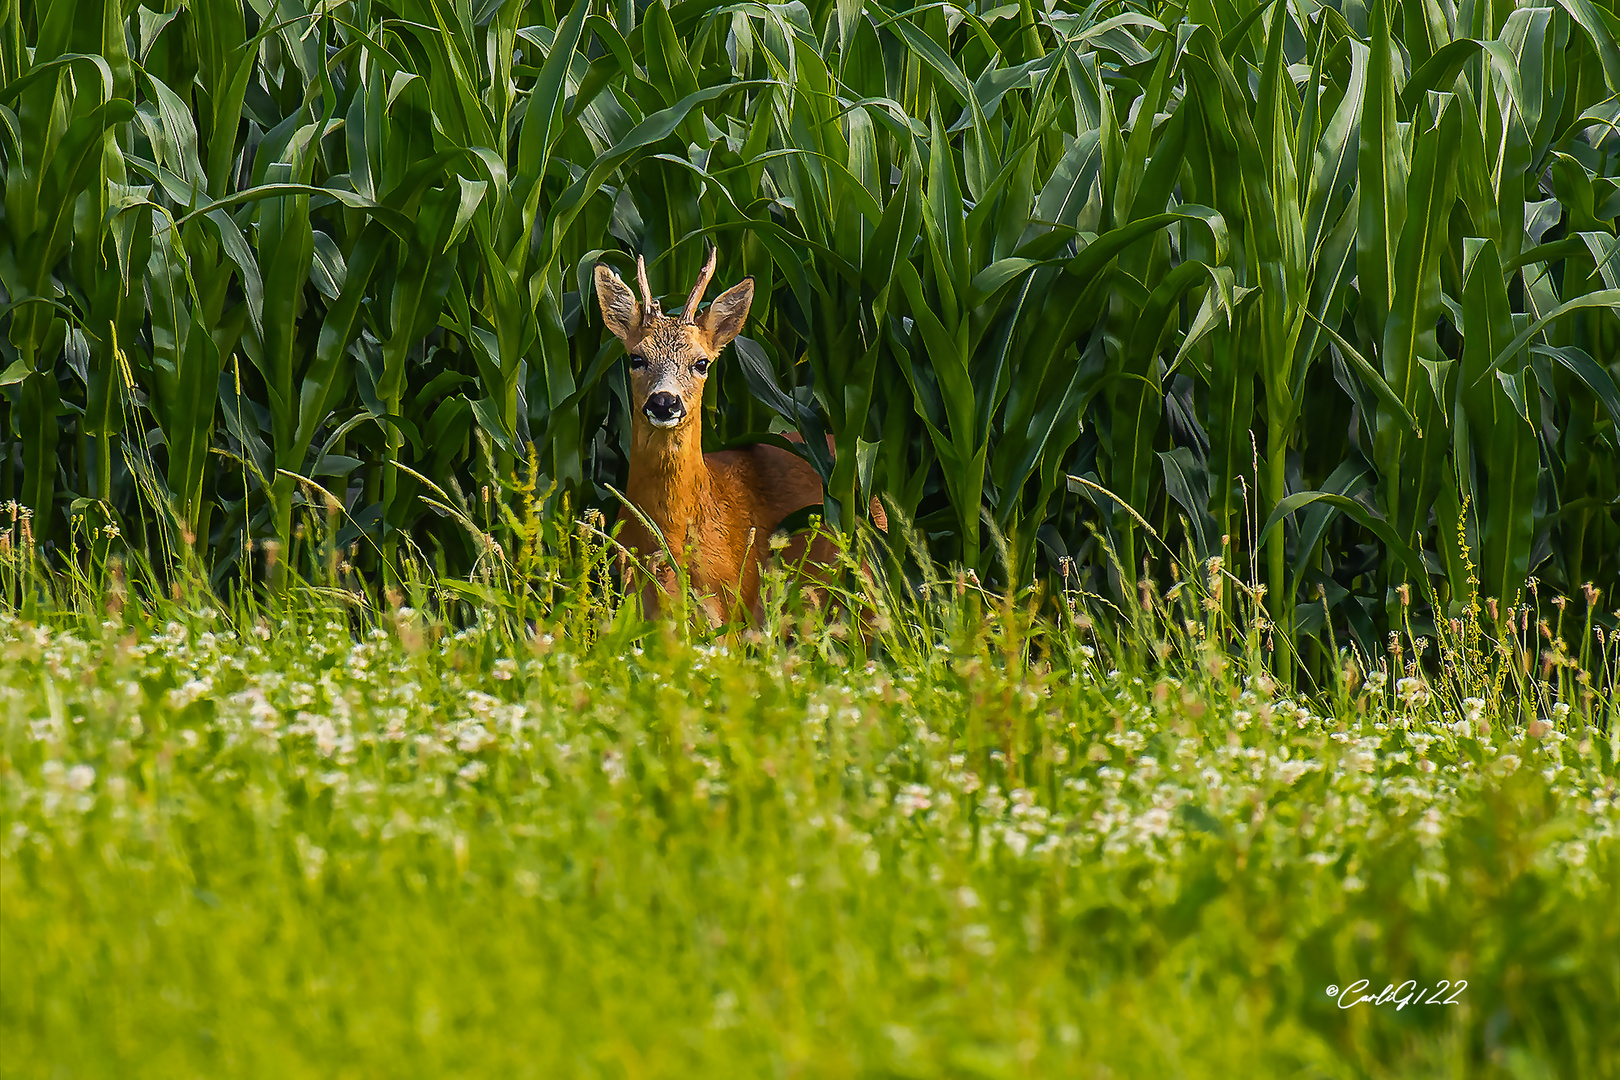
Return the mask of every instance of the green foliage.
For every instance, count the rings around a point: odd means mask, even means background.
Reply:
[[[1292,695],[1260,670],[1259,646],[1232,649],[1218,599],[1224,575],[1189,583],[1152,618],[1163,638],[1110,647],[1103,619],[1070,590],[1056,626],[964,584],[930,582],[927,600],[874,593],[879,631],[870,645],[768,599],[767,635],[701,637],[672,620],[649,626],[601,588],[599,539],[550,537],[529,574],[557,591],[536,625],[506,590],[406,580],[392,609],[306,589],[220,612],[202,582],[155,602],[147,578],[113,579],[76,609],[0,618],[0,1076],[671,1076],[1428,1076],[1617,1076],[1620,859],[1615,699],[1518,666],[1540,648],[1534,631],[1496,652],[1448,640],[1445,677],[1407,676],[1402,652],[1368,672],[1340,652],[1334,684],[1312,699]],[[1582,656],[1612,686],[1620,642]],[[1405,1008],[1356,1002],[1411,979]],[[455,626],[428,614],[436,601],[461,611]]]
[[[422,548],[464,574],[486,549],[440,500],[509,484],[532,442],[551,506],[612,505],[626,468],[629,411],[619,349],[592,309],[589,267],[645,254],[655,292],[683,297],[710,241],[720,245],[720,283],[755,275],[759,295],[747,335],[722,363],[705,419],[715,446],[794,426],[828,485],[827,520],[852,531],[869,492],[879,492],[926,534],[934,557],[1016,584],[1073,564],[1092,590],[1124,601],[1171,549],[1261,566],[1281,667],[1327,655],[1328,626],[1375,654],[1405,584],[1438,627],[1487,599],[1514,610],[1532,573],[1563,594],[1620,588],[1620,316],[1619,52],[1611,0],[1561,0],[1556,6],[1194,3],[1183,8],[1019,5],[888,9],[874,3],[597,4],[203,0],[169,10],[97,0],[14,0],[0,8],[0,155],[7,181],[0,241],[0,496],[32,509],[34,536],[60,561],[78,522],[99,554],[127,542],[160,560],[190,546],[216,582],[297,565],[298,538],[339,503],[342,546],[373,575],[397,574],[401,551]]]

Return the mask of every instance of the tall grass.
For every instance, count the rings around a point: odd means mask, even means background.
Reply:
[[[132,564],[103,582],[78,581],[0,621],[0,1076],[330,1075],[671,1077],[704,1075],[1019,1076],[1086,1075],[1616,1075],[1616,903],[1620,896],[1614,687],[1620,640],[1598,632],[1576,664],[1538,666],[1539,633],[1494,642],[1476,625],[1434,642],[1406,627],[1378,657],[1335,652],[1330,685],[1297,695],[1267,673],[1252,581],[1210,564],[1127,621],[1071,574],[1054,620],[1033,614],[1034,596],[984,590],[976,575],[865,585],[872,637],[795,607],[779,575],[767,583],[763,628],[712,630],[703,620],[647,622],[605,582],[612,549],[593,522],[557,536],[537,514],[533,545],[487,557],[475,581],[456,584],[404,558],[394,595],[367,599],[347,572],[221,603],[202,576],[167,580]],[[1390,986],[1419,1003],[1342,1005]]]
[[[1551,595],[1612,595],[1619,584],[1620,294],[1619,21],[1605,0],[1526,6],[1418,3],[1114,5],[598,4],[204,0],[160,11],[93,0],[14,0],[0,8],[0,156],[7,182],[0,242],[0,497],[31,509],[35,542],[60,565],[77,527],[94,557],[132,546],[161,561],[189,548],[214,582],[280,574],[337,504],[330,546],[382,581],[415,549],[465,576],[494,536],[510,548],[519,534],[497,515],[466,529],[534,446],[551,507],[612,506],[626,467],[628,415],[620,353],[590,306],[589,267],[645,254],[655,291],[680,297],[713,240],[723,282],[756,276],[755,319],[712,383],[706,428],[717,445],[795,426],[828,486],[826,520],[848,531],[873,490],[918,524],[938,559],[1014,587],[1066,567],[1125,606],[1146,577],[1164,584],[1171,549],[1258,567],[1279,668],[1332,655],[1331,640],[1353,639],[1369,654],[1406,618],[1435,629],[1472,612],[1517,611],[1533,574]]]

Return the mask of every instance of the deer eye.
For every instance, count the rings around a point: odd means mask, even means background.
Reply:
[[[632,353],[629,357],[629,366],[631,370],[636,371],[645,369],[647,362],[645,357]]]
[[[710,361],[706,359],[700,359],[693,365],[693,369],[699,376],[705,376],[710,368]]]

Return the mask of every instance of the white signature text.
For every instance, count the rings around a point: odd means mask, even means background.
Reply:
[[[1337,999],[1338,1009],[1349,1009],[1359,1005],[1367,1004],[1375,1006],[1393,1004],[1398,1012],[1409,1005],[1451,1005],[1468,985],[1467,980],[1441,980],[1433,987],[1418,987],[1416,980],[1409,980],[1397,986],[1390,984],[1382,991],[1375,994],[1366,992],[1371,985],[1368,979],[1360,979],[1342,989],[1332,984],[1326,990],[1328,997]]]

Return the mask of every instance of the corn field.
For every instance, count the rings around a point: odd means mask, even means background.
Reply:
[[[409,551],[462,575],[517,524],[501,511],[521,481],[557,515],[616,508],[630,443],[623,353],[591,302],[590,271],[601,260],[628,274],[644,253],[654,292],[678,305],[712,242],[720,251],[717,287],[755,277],[753,319],[708,386],[705,435],[715,448],[797,428],[827,486],[826,521],[851,532],[870,491],[914,522],[934,558],[1011,586],[1061,575],[1124,608],[1140,585],[1214,558],[1262,588],[1274,633],[1294,649],[1354,639],[1371,653],[1395,619],[1438,625],[1469,610],[1511,613],[1529,584],[1601,610],[1620,582],[1620,248],[1620,22],[1609,0],[1560,0],[1552,6],[1450,0],[1036,4],[739,3],[511,0],[0,1],[0,155],[6,175],[0,249],[0,500],[17,504],[9,537],[59,564],[129,550],[198,560],[219,587],[264,572],[268,541],[293,568],[335,548],[377,573]]]

